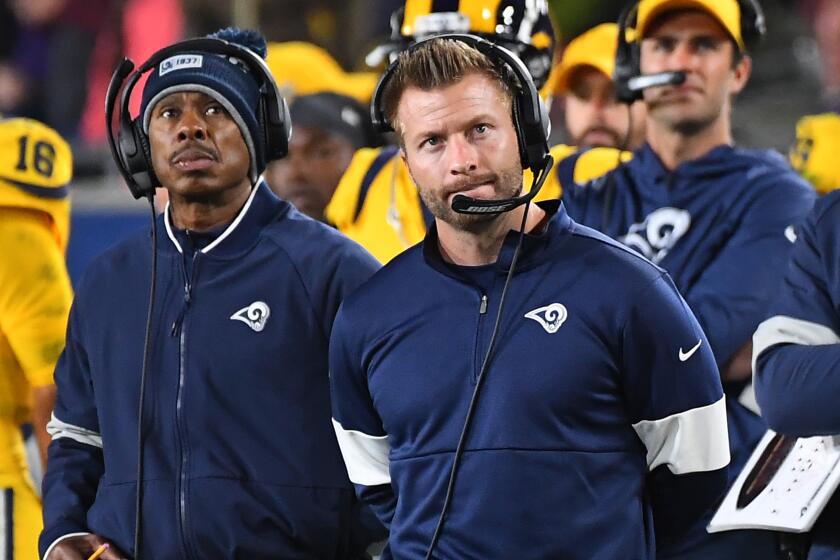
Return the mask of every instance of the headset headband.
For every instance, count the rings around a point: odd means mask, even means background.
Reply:
[[[549,125],[547,111],[539,96],[539,93],[525,64],[514,54],[505,48],[485,39],[474,35],[453,33],[433,36],[419,41],[408,48],[405,52],[412,52],[430,41],[443,40],[456,40],[464,43],[480,52],[496,63],[503,63],[511,72],[519,83],[511,84],[513,93],[513,118],[519,144],[520,156],[523,168],[531,168],[535,173],[544,167],[545,158],[549,153],[547,140]],[[381,133],[394,131],[384,112],[383,99],[384,92],[399,63],[398,59],[389,65],[379,80],[373,94],[371,104],[371,119],[376,130]]]

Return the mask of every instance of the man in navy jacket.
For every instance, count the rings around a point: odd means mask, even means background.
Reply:
[[[572,218],[626,244],[669,272],[708,336],[726,392],[731,458],[730,481],[734,480],[767,427],[755,411],[750,386],[750,338],[779,287],[781,270],[790,254],[794,228],[801,223],[816,197],[808,184],[795,174],[778,153],[733,147],[730,119],[733,99],[748,82],[751,66],[745,42],[758,31],[755,16],[741,7],[751,3],[726,0],[685,3],[673,0],[640,0],[638,10],[637,33],[642,74],[682,71],[687,77],[682,85],[648,89],[643,97],[648,109],[645,145],[635,152],[632,160],[592,183],[579,185],[567,179],[573,174],[574,160],[560,162],[564,204]],[[662,554],[682,560],[772,558],[775,553],[775,535],[765,531],[739,531],[708,535],[705,530],[709,516],[698,520],[691,535]]]
[[[148,232],[139,233],[115,246],[91,265],[79,287],[71,315],[66,347],[56,371],[58,398],[50,429],[53,437],[44,484],[45,525],[39,548],[46,560],[83,559],[104,542],[111,546],[102,559],[130,556],[157,560],[227,558],[341,559],[362,557],[368,539],[358,533],[359,506],[343,465],[330,422],[327,351],[334,316],[342,299],[368,278],[378,266],[361,248],[274,196],[260,176],[265,149],[258,103],[261,80],[234,58],[199,52],[175,55],[152,70],[142,95],[141,122],[149,140],[154,171],[171,200],[158,222],[157,296],[151,314],[151,348],[144,402],[141,554],[134,550],[139,388],[151,263]],[[264,56],[264,41],[251,47]]]
[[[792,258],[786,270],[782,293],[772,306],[767,320],[761,323],[754,336],[753,342],[756,395],[764,417],[771,428],[779,433],[801,437],[840,434],[840,408],[837,404],[840,391],[840,273],[840,193],[834,192],[819,200],[808,220],[798,235]],[[811,532],[810,560],[840,560],[840,499],[836,495],[828,504]]]
[[[724,489],[729,458],[723,397],[717,370],[707,339],[665,272],[613,241],[573,222],[557,200],[479,217],[455,213],[451,206],[457,194],[494,201],[519,195],[523,189],[517,134],[511,115],[512,88],[499,64],[458,40],[433,39],[403,54],[384,93],[384,111],[399,137],[402,155],[435,222],[424,241],[394,259],[341,305],[329,347],[334,425],[351,480],[390,531],[388,554],[400,559],[426,558],[440,518],[444,521],[432,557],[467,559],[655,559],[656,542],[680,538],[693,519],[715,503]],[[465,442],[447,516],[440,517],[459,440],[479,377],[483,382]]]

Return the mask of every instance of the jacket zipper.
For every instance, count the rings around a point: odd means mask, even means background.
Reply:
[[[477,324],[474,354],[474,361],[472,377],[472,383],[476,382],[479,370],[481,366],[480,360],[484,357],[479,355],[480,349],[482,345],[482,327],[488,308],[488,295],[482,292],[479,307],[479,316]]]
[[[188,277],[185,266],[182,262],[182,270],[184,286],[184,300],[181,309],[172,326],[171,333],[173,337],[179,336],[185,315],[190,305],[191,301],[192,288],[197,266],[199,252],[195,252],[193,256],[191,266],[191,270]]]
[[[172,336],[179,336],[179,371],[178,386],[176,396],[176,421],[180,455],[178,466],[178,480],[179,484],[178,495],[178,514],[179,530],[184,551],[187,557],[191,557],[186,531],[186,465],[188,457],[185,441],[183,414],[183,397],[185,377],[186,330],[183,325],[184,320],[192,299],[192,291],[196,278],[197,265],[199,252],[197,251],[193,255],[189,276],[187,273],[185,263],[181,262],[184,282],[184,299],[182,307],[172,327]]]

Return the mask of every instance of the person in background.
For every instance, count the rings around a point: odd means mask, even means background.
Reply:
[[[278,196],[290,202],[303,213],[318,220],[325,220],[324,211],[356,150],[376,145],[376,141],[368,110],[353,98],[328,92],[294,97],[290,104],[290,111],[293,131],[287,156],[268,165],[265,172],[266,182]]]
[[[767,312],[781,281],[779,273],[789,258],[795,229],[804,219],[816,199],[812,187],[794,172],[779,153],[739,148],[733,145],[731,118],[733,100],[748,82],[752,65],[746,48],[762,35],[762,20],[749,2],[732,0],[685,2],[681,0],[641,0],[638,5],[637,36],[641,74],[682,71],[687,76],[683,84],[649,89],[643,93],[647,107],[646,144],[635,152],[632,160],[592,182],[563,181],[563,200],[572,218],[626,244],[669,272],[702,326],[717,361],[726,395],[731,458],[730,477],[734,481],[767,426],[742,397],[750,392],[750,337]],[[659,558],[687,560],[772,559],[777,553],[776,535],[768,531],[733,531],[709,535],[705,529],[712,511],[696,520],[694,530],[683,539],[662,542]],[[560,162],[561,175],[569,162]]]
[[[72,297],[72,290],[65,262],[65,251],[68,243],[70,206],[68,190],[73,164],[70,146],[56,131],[36,121],[22,118],[0,119],[0,528],[0,558],[12,560],[30,560],[38,557],[37,539],[42,527],[40,500],[29,475],[21,431],[21,423],[31,423],[40,453],[39,460],[45,465],[50,438],[46,428],[55,403],[54,367],[64,346],[64,338]]]
[[[563,100],[565,124],[570,143],[578,148],[605,147],[633,150],[643,145],[646,114],[644,102],[638,101],[629,106],[616,100],[613,77],[619,26],[614,23],[604,23],[585,32],[570,42],[565,48],[559,65],[553,74],[554,85],[553,90]]]

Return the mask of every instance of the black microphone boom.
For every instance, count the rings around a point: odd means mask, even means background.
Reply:
[[[496,214],[509,211],[532,200],[539,192],[555,160],[548,154],[543,161],[539,173],[534,175],[534,181],[530,190],[527,194],[517,197],[504,199],[488,200],[476,199],[459,194],[454,197],[451,206],[453,211],[463,214]]]
[[[686,73],[679,71],[665,72],[636,76],[629,79],[627,83],[627,88],[633,92],[638,92],[655,87],[662,87],[672,85],[680,85],[684,83],[686,79]]]

